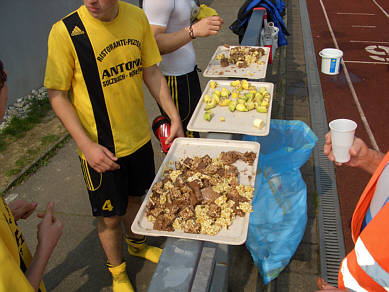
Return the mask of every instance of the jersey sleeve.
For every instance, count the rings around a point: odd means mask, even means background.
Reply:
[[[143,3],[143,8],[150,23],[150,24],[155,25],[166,27],[167,27],[170,17],[171,14],[174,9],[174,1],[176,0],[144,0]],[[181,1],[183,0],[178,0]]]
[[[75,63],[75,54],[71,40],[69,35],[63,22],[60,21],[54,24],[50,32],[48,40],[48,50],[44,82],[44,86],[49,89],[61,90],[66,91],[70,89],[71,83],[72,81]]]

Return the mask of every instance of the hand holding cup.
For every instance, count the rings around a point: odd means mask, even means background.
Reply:
[[[347,119],[336,119],[329,123],[333,154],[335,158],[335,162],[340,163],[344,163],[350,161],[350,149],[353,144],[354,140],[355,132],[357,125],[354,121]]]

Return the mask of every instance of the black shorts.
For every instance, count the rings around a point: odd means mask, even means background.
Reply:
[[[181,118],[186,138],[187,137],[200,137],[198,132],[187,131],[187,126],[194,111],[200,99],[201,95],[201,88],[196,66],[193,72],[178,76],[165,76],[169,87],[173,102],[178,110]],[[161,110],[161,113],[166,117],[168,116]]]
[[[151,142],[150,141],[143,146],[131,155],[119,158],[117,162],[120,166],[120,170],[110,171],[99,173],[89,166],[86,160],[80,158],[82,171],[89,195],[89,199],[91,204],[93,216],[101,216],[105,217],[116,216],[123,216],[126,212],[129,196],[143,196],[150,187],[155,176],[154,159],[153,151]]]

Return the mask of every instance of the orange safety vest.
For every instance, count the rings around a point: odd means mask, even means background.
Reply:
[[[361,226],[375,191],[377,182],[383,170],[389,161],[389,151],[383,159],[374,173],[361,196],[353,215],[351,228],[353,240],[355,244],[354,248],[341,263],[338,278],[338,286],[349,291],[372,291],[376,292],[383,291],[389,291],[389,202],[383,207],[361,232]]]

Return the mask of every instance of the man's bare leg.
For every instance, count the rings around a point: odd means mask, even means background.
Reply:
[[[131,284],[126,271],[126,264],[123,260],[122,247],[123,247],[122,240],[123,233],[122,235],[121,217],[116,216],[112,217],[98,217],[98,233],[100,240],[108,260],[108,268],[112,275],[113,279],[113,284],[112,288],[114,292],[135,292]]]
[[[141,239],[145,236],[136,234],[131,231],[131,226],[141,205],[142,202],[141,197],[134,197],[136,196],[130,197],[129,195],[128,200],[128,204],[126,213],[123,217],[123,221],[126,231],[126,237],[133,239]]]
[[[141,197],[129,197],[128,202],[127,212],[123,218],[123,222],[125,226],[126,230],[126,240],[128,247],[128,251],[130,255],[141,257],[151,261],[155,263],[158,263],[163,250],[157,247],[150,246],[146,245],[144,236],[136,234],[131,231],[131,226],[141,205]]]
[[[113,266],[117,266],[121,264],[123,259],[122,250],[122,236],[121,217],[116,216],[110,217],[104,217],[98,216],[98,235],[103,248],[106,255],[109,263]]]

